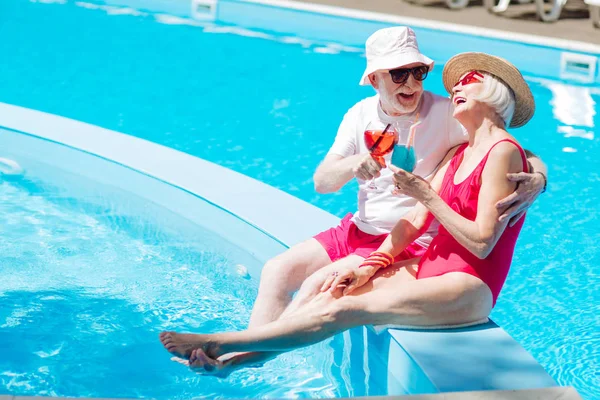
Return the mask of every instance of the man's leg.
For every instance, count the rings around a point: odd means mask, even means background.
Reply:
[[[289,307],[292,300],[292,296],[305,282],[306,278],[328,265],[338,268],[347,264],[348,260],[343,259],[333,264],[327,252],[316,239],[312,238],[304,242],[294,246],[280,255],[268,261],[262,269],[258,295],[255,302],[249,324],[249,328],[256,327],[269,323],[279,318],[284,311]],[[249,353],[234,353],[225,355],[218,360],[214,360],[201,354],[200,352],[194,369],[203,373],[223,377],[227,376],[236,369],[243,367],[260,366],[265,362],[277,356],[279,352]],[[178,343],[179,353],[188,354],[194,346],[184,341]],[[353,257],[350,265],[362,263],[363,257]],[[327,239],[330,232],[333,237],[333,231],[325,231],[320,235]],[[174,359],[179,362],[187,363],[187,360]],[[301,298],[307,299],[307,290]],[[188,350],[183,350],[184,346]],[[340,228],[336,227],[331,230]]]
[[[186,365],[189,365],[192,370],[205,375],[212,375],[221,378],[226,378],[233,372],[239,369],[253,367],[260,367],[266,362],[283,353],[279,351],[238,352],[226,354],[214,360],[208,356],[200,349],[195,349],[191,355],[189,361]],[[354,255],[351,255],[343,259],[339,260],[324,267],[314,273],[304,281],[294,298],[278,319],[284,319],[300,309],[320,294],[320,289],[326,277],[334,271],[338,271],[344,268],[360,265],[365,258]]]
[[[323,297],[324,294],[319,290],[326,276],[332,272],[344,268],[358,265],[362,262],[363,258],[355,255],[350,256],[331,264],[315,273],[305,281],[297,297],[279,319],[286,319],[291,318],[297,313],[302,313],[308,305],[314,303],[317,297]],[[173,332],[164,332],[160,335],[161,341],[167,350],[174,354],[184,358],[188,358],[192,351],[200,347],[204,342],[202,337],[206,335],[185,334],[181,334]],[[238,354],[232,356],[228,354],[223,357],[220,361],[219,366],[239,366],[240,362],[244,366],[250,365],[266,361],[278,354],[278,352],[266,353],[255,353],[250,357]],[[407,272],[407,268],[401,268],[400,264],[388,268],[388,271],[398,269],[405,270],[394,274],[397,283],[399,283],[404,280],[414,280],[414,276]],[[370,289],[374,286],[370,283],[364,286]],[[260,329],[260,326],[247,329],[249,330]]]
[[[198,360],[192,365],[193,369],[205,373],[221,377],[225,377],[235,370],[241,368],[261,365],[265,362],[277,356],[281,352],[269,352],[237,353],[227,354],[217,360],[213,360],[199,352],[196,357]],[[347,257],[330,264],[314,273],[302,283],[301,287],[296,296],[282,314],[279,318],[284,318],[292,314],[320,294],[320,289],[324,281],[326,276],[335,271],[360,265],[364,258],[356,255],[351,255]],[[187,356],[196,346],[192,343],[186,342],[187,335],[171,334],[172,338],[171,342],[175,347],[172,352],[180,355]]]
[[[305,279],[321,268],[330,264],[331,260],[322,245],[316,239],[312,238],[306,241],[296,245],[267,262],[262,269],[258,295],[255,301],[249,324],[249,328],[257,327],[276,320],[291,302],[293,293],[299,289]]]
[[[226,354],[216,359],[212,359],[204,354],[201,350],[197,350],[191,365],[192,369],[199,372],[225,378],[236,369],[261,366],[266,362],[280,354],[282,352],[247,352]],[[321,287],[327,276],[335,271],[358,266],[363,261],[364,257],[353,254],[319,269],[303,282],[295,297],[279,318],[285,318],[315,298],[320,292]],[[397,271],[394,275],[398,283],[415,280],[416,276],[416,269],[419,259],[414,257],[388,269],[389,272],[397,267]],[[173,343],[180,342],[180,340],[174,338]]]

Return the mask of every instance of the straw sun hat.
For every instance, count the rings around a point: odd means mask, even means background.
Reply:
[[[443,71],[443,82],[447,91],[451,94],[454,86],[465,73],[475,70],[489,73],[495,76],[505,83],[511,89],[515,96],[515,110],[512,119],[510,123],[510,127],[519,127],[525,125],[533,116],[535,109],[535,104],[533,96],[529,87],[518,69],[511,63],[501,58],[484,53],[472,52],[458,54],[451,58],[446,64]]]

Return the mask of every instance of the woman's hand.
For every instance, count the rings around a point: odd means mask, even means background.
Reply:
[[[333,291],[340,285],[346,286],[342,294],[347,295],[367,283],[376,272],[381,268],[385,268],[394,262],[394,257],[388,252],[376,250],[369,255],[361,264],[359,267],[350,267],[341,271],[334,271],[331,275],[327,277],[321,289],[321,292],[329,291]]]
[[[391,165],[389,165],[390,170],[394,173],[393,179],[395,183],[395,193],[401,193],[420,201],[427,199],[434,192],[429,183],[422,178],[404,170]]]
[[[367,283],[374,274],[377,269],[372,267],[366,266],[368,267],[353,267],[340,271],[336,271],[327,277],[321,289],[321,292],[333,291],[340,285],[346,286],[342,294],[345,295],[350,294],[351,292]]]

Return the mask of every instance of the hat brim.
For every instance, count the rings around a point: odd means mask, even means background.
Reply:
[[[409,52],[399,53],[379,60],[375,63],[368,63],[359,83],[361,85],[370,85],[369,75],[377,71],[384,70],[390,70],[403,67],[403,66],[416,63],[421,63],[428,66],[430,71],[433,69],[434,61],[420,53],[415,51],[416,52]]]
[[[525,125],[532,117],[535,111],[535,102],[530,89],[519,70],[511,63],[501,58],[484,53],[472,52],[458,54],[451,58],[445,65],[443,72],[443,82],[446,90],[451,94],[454,86],[465,73],[475,70],[489,73],[495,76],[501,80],[513,91],[515,98],[515,110],[509,126],[513,128],[519,127]]]

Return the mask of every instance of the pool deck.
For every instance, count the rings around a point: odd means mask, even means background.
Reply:
[[[481,0],[472,1],[466,8],[459,10],[450,10],[445,3],[438,0],[415,0],[414,4],[401,0],[297,0],[301,2],[342,7],[395,15],[405,17],[417,18],[505,31],[513,33],[518,33],[542,36],[553,38],[577,41],[594,44],[600,44],[600,30],[593,27],[587,7],[582,0],[569,0],[565,6],[559,20],[553,23],[546,23],[536,19],[535,5],[531,3],[527,4],[511,4],[504,15],[493,15],[486,10]]]

